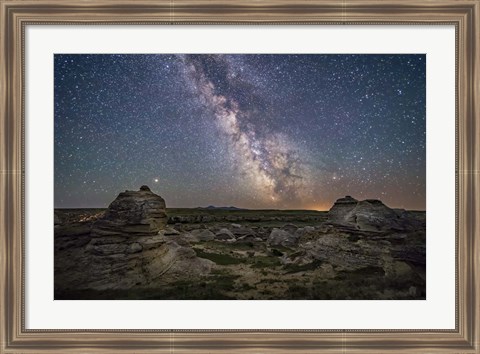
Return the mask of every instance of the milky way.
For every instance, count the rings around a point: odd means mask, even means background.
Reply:
[[[238,78],[227,58],[222,56],[192,55],[184,57],[184,62],[187,67],[187,79],[193,80],[194,89],[201,97],[216,120],[218,126],[228,139],[238,164],[238,171],[243,174],[258,194],[277,205],[284,201],[291,202],[304,196],[305,181],[308,177],[305,173],[306,169],[299,152],[289,140],[288,136],[270,132],[266,133],[262,131],[262,127],[255,123],[256,114],[253,109],[254,103],[260,101],[250,86]],[[236,92],[248,97],[249,101],[247,107],[238,100]],[[224,85],[214,84],[215,78]]]
[[[211,205],[233,205],[249,208],[327,209],[335,199],[348,194],[358,198],[379,198],[391,206],[418,209],[425,209],[425,55],[206,55],[55,55],[55,207],[105,207],[120,191],[146,184],[166,199],[168,205],[174,207],[191,207]]]

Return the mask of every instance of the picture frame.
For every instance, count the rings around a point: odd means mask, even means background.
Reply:
[[[479,148],[480,126],[479,122],[480,52],[480,0],[436,0],[432,1],[410,0],[405,1],[391,0],[326,1],[320,0],[266,0],[261,2],[204,0],[180,1],[164,0],[91,1],[41,0],[35,1],[1,0],[1,22],[0,91],[2,102],[0,113],[1,176],[0,251],[0,282],[1,286],[0,327],[0,349],[6,353],[34,352],[38,353],[65,352],[126,352],[153,353],[192,352],[201,353],[224,352],[351,352],[360,353],[409,352],[480,353],[480,280],[479,276],[480,224],[478,220],[480,159]],[[268,25],[284,24],[289,25],[454,25],[456,30],[456,251],[456,325],[454,330],[350,330],[346,329],[324,330],[268,330],[264,329],[212,330],[191,329],[185,330],[86,330],[26,329],[25,324],[25,176],[28,172],[25,167],[25,26],[49,24],[113,25],[124,24],[156,24],[169,25],[184,24],[215,25],[219,24]]]

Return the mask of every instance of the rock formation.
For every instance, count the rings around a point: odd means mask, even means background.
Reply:
[[[267,243],[270,246],[277,246],[290,247],[294,246],[297,242],[299,236],[277,228],[273,228],[272,232],[268,238]]]
[[[103,217],[95,222],[92,231],[93,235],[124,235],[129,236],[137,234],[142,235],[154,235],[164,228],[167,223],[167,216],[165,212],[165,200],[152,192],[148,186],[142,186],[139,191],[127,191],[120,193],[114,201],[109,205],[108,209]]]
[[[111,289],[150,288],[159,286],[169,279],[197,277],[209,272],[214,263],[206,259],[197,258],[195,251],[187,244],[179,244],[164,234],[178,235],[169,228],[165,228],[167,217],[165,211],[165,201],[146,186],[142,186],[139,191],[127,191],[119,194],[102,217],[94,222],[91,230],[85,226],[81,234],[75,234],[73,238],[71,233],[55,233],[55,294],[69,293],[81,291],[99,291]],[[212,240],[214,235],[210,231]]]
[[[358,201],[350,196],[346,196],[346,197],[338,199],[331,208],[328,213],[328,220],[334,222],[341,222],[345,221],[345,216],[350,212],[356,207]]]
[[[400,216],[392,209],[387,207],[379,200],[370,200],[359,201],[353,210],[352,210],[345,216],[345,220],[350,223],[356,224],[357,228],[364,230],[375,231],[393,229],[404,229],[404,223],[400,220]]]
[[[195,229],[197,230],[192,230],[190,233],[192,237],[192,240],[203,241],[209,241],[214,239],[215,238],[215,234],[209,230],[207,229]]]
[[[341,198],[336,201],[328,213],[328,221],[334,223],[364,231],[382,232],[392,230],[402,231],[403,230],[413,230],[420,226],[418,221],[413,218],[405,211],[392,209],[388,207],[379,200],[370,199],[359,201],[347,195],[345,198]]]
[[[87,244],[65,245],[68,238],[64,237],[55,242],[56,255],[55,262],[55,285],[56,291],[87,290],[127,289],[135,287],[144,288],[158,287],[163,283],[179,277],[184,279],[193,278],[206,274],[210,271],[214,263],[205,259],[198,258],[192,248],[183,246],[161,235],[153,236],[134,236],[130,237],[116,236],[92,237]],[[65,248],[59,253],[61,247]]]
[[[215,239],[218,240],[229,241],[233,241],[235,240],[235,236],[234,235],[230,230],[226,228],[221,228],[215,235]]]

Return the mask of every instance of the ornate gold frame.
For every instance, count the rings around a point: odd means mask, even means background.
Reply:
[[[1,35],[0,40],[0,171],[0,300],[0,353],[131,352],[153,353],[168,352],[227,353],[252,352],[325,352],[360,353],[409,352],[480,353],[480,224],[479,220],[480,188],[480,116],[480,0],[264,0],[258,1],[236,0],[0,0]],[[456,330],[282,330],[36,330],[27,330],[24,325],[24,175],[24,31],[26,25],[57,24],[134,24],[359,24],[450,24],[455,26],[457,43],[456,76],[457,161],[456,165],[457,197]]]

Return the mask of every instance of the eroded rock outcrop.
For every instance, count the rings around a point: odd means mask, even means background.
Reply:
[[[197,230],[193,230],[190,232],[191,238],[192,240],[201,241],[209,241],[215,239],[215,234],[211,231],[207,229],[195,229]]]
[[[346,196],[346,197],[338,199],[334,204],[328,213],[328,220],[335,222],[341,222],[345,221],[346,215],[354,209],[359,201],[350,196]]]
[[[352,210],[345,215],[345,221],[356,225],[359,229],[363,230],[376,231],[392,229],[403,229],[408,226],[408,220],[404,220],[392,209],[383,204],[380,200],[367,199],[369,200],[359,201],[353,210]]]
[[[363,231],[376,232],[411,230],[421,227],[418,220],[410,216],[407,212],[393,209],[388,207],[379,200],[370,199],[359,201],[347,195],[345,198],[338,199],[331,208],[328,213],[328,222],[356,229]]]
[[[275,246],[292,247],[297,243],[299,236],[299,235],[289,233],[288,231],[282,230],[277,228],[273,228],[268,238],[267,243],[270,246]]]
[[[229,241],[235,241],[235,237],[233,233],[228,229],[226,228],[222,228],[215,234],[215,238],[216,240]]]
[[[114,201],[109,206],[103,217],[95,222],[92,230],[92,234],[101,236],[108,235],[125,235],[130,236],[135,234],[144,235],[154,235],[164,228],[167,223],[167,216],[165,210],[165,203],[164,199],[154,193],[146,186],[142,186],[139,191],[127,191],[120,193]]]
[[[160,286],[166,281],[178,278],[187,279],[207,274],[214,265],[210,260],[198,258],[188,243],[177,242],[171,239],[179,234],[170,228],[166,228],[167,218],[165,211],[165,201],[146,186],[142,186],[139,191],[127,191],[119,194],[102,217],[95,221],[91,229],[73,236],[63,233],[55,233],[55,294],[74,294],[79,291],[100,291],[112,289],[153,288]],[[212,239],[215,236],[210,231]]]
[[[65,236],[55,244],[56,249],[55,268],[55,280],[56,288],[61,292],[67,290],[89,290],[128,289],[135,287],[155,287],[167,281],[181,276],[183,279],[194,278],[208,273],[215,264],[211,261],[197,257],[193,249],[179,244],[160,235],[149,236],[117,237],[119,236],[93,237],[87,244],[67,245]],[[61,247],[65,248],[59,253]]]

